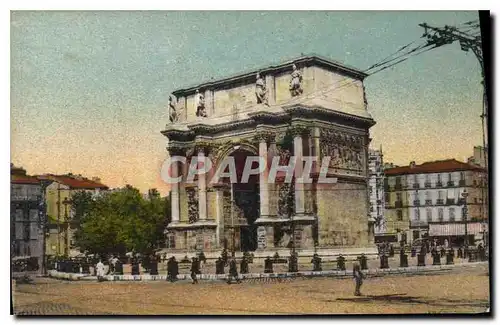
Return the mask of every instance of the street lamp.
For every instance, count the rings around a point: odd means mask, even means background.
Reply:
[[[467,251],[468,245],[468,231],[467,227],[468,223],[468,217],[467,200],[468,194],[466,189],[464,189],[464,191],[462,193],[464,207],[463,208],[464,221],[465,229],[465,241],[464,239],[465,248]]]

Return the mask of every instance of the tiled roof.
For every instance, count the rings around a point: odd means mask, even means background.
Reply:
[[[13,175],[11,175],[11,183],[14,184],[29,184],[38,185],[40,184],[40,180],[35,177],[25,175],[21,175],[15,174]]]
[[[41,179],[49,179],[68,186],[75,189],[108,189],[108,186],[105,185],[98,182],[83,178],[80,179],[78,178],[66,175],[43,175],[38,177]]]
[[[432,173],[452,172],[456,171],[460,171],[473,170],[478,171],[485,172],[485,169],[483,168],[466,163],[458,161],[455,159],[446,159],[448,160],[443,160],[427,162],[413,167],[409,166],[405,166],[393,168],[385,169],[384,173],[386,176],[397,175],[411,174]]]

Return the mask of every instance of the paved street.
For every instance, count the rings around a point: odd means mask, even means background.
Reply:
[[[366,280],[361,290],[364,296],[358,297],[353,296],[354,285],[351,279],[316,278],[312,279],[288,279],[282,282],[253,280],[239,284],[228,285],[222,282],[200,282],[197,286],[184,281],[173,284],[165,282],[68,282],[49,279],[37,279],[35,284],[18,284],[14,297],[15,313],[24,315],[43,314],[47,315],[62,314],[88,315],[93,314],[273,314],[389,313],[455,313],[460,312],[475,313],[485,311],[489,304],[488,265],[477,265],[474,267],[458,268],[451,273],[437,275],[372,277]]]

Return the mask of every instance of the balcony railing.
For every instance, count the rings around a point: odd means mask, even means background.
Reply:
[[[419,206],[420,204],[420,200],[414,200],[413,203],[414,206]]]
[[[436,202],[437,205],[443,205],[444,204],[444,200],[442,199],[437,199]]]
[[[465,180],[460,180],[459,182],[459,186],[465,186]]]
[[[414,183],[413,185],[413,189],[419,189],[420,188],[419,183]]]
[[[436,187],[443,187],[443,186],[442,182],[438,181],[437,183],[436,181]]]
[[[424,186],[426,187],[424,188],[431,188],[431,183],[429,182],[425,182]]]
[[[452,187],[455,186],[454,182],[452,181],[448,181],[447,184],[448,187]]]
[[[456,204],[456,200],[454,199],[446,199],[446,205],[454,205]]]
[[[398,208],[402,208],[403,204],[402,205],[402,201],[396,201],[395,203],[395,207]]]
[[[414,228],[421,227],[426,227],[428,226],[428,222],[427,221],[417,220],[410,220],[410,227]]]
[[[425,200],[425,204],[428,205],[432,205],[432,200]]]
[[[396,189],[394,190],[401,190],[402,188],[402,184],[396,184],[394,188]]]

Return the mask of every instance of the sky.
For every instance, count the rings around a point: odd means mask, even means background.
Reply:
[[[168,188],[160,178],[161,165],[167,156],[167,139],[160,133],[168,122],[168,96],[175,89],[265,66],[310,53],[315,53],[363,70],[394,52],[402,46],[421,37],[424,31],[418,24],[424,22],[434,26],[455,25],[479,18],[477,12],[381,12],[283,11],[277,12],[255,11],[240,12],[106,11],[87,12],[41,11],[12,11],[11,19],[11,162],[26,169],[29,174],[70,172],[90,177],[97,176],[109,187],[118,187],[130,184],[144,191],[155,187],[165,194]],[[369,111],[377,123],[370,131],[373,148],[383,147],[384,161],[404,165],[412,161],[419,163],[431,160],[454,158],[463,160],[472,155],[473,147],[482,144],[481,120],[482,98],[479,65],[473,53],[461,51],[459,44],[453,43],[422,54],[365,79]]]

